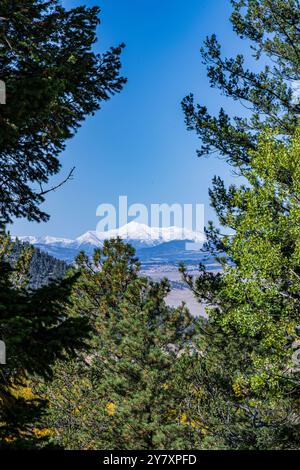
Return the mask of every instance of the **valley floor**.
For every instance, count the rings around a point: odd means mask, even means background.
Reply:
[[[197,316],[201,315],[202,316],[207,317],[205,310],[205,305],[197,302],[192,293],[184,284],[181,279],[180,273],[178,271],[178,266],[173,264],[149,265],[142,264],[142,274],[149,276],[152,280],[159,280],[165,277],[171,282],[172,289],[166,300],[169,306],[177,307],[183,302],[185,302],[192,315]],[[193,275],[197,275],[198,270],[198,266],[194,265],[188,265],[188,272]]]

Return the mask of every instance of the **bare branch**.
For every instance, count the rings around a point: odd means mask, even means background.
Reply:
[[[75,169],[75,167],[73,167],[70,171],[67,177],[61,182],[57,185],[47,190],[42,191],[39,193],[38,194],[39,196],[43,196],[48,193],[54,191],[63,185],[69,180],[71,180]]]

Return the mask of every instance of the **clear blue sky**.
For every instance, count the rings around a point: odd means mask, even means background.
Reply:
[[[98,221],[95,212],[100,203],[117,204],[119,195],[128,195],[128,203],[205,203],[206,220],[215,218],[206,195],[212,178],[215,174],[223,176],[226,181],[233,180],[227,165],[216,158],[198,159],[195,152],[198,144],[196,136],[186,130],[180,103],[185,94],[193,92],[200,104],[206,104],[211,112],[217,112],[221,105],[229,106],[231,110],[237,111],[237,107],[209,87],[205,67],[201,62],[199,50],[206,35],[215,32],[224,47],[224,53],[229,56],[245,50],[246,45],[235,37],[229,19],[231,9],[229,0],[102,0],[85,2],[81,0],[63,0],[64,6],[71,7],[79,4],[100,5],[102,11],[96,50],[103,51],[124,41],[126,48],[122,56],[123,73],[129,80],[123,91],[111,99],[94,117],[88,118],[73,140],[68,142],[66,151],[61,158],[63,165],[61,173],[52,180],[51,185],[60,181],[72,166],[76,166],[75,178],[59,190],[48,195],[43,208],[51,215],[50,222],[37,224],[18,219],[10,229],[13,235],[48,235],[69,237],[73,238],[88,230],[94,230]]]

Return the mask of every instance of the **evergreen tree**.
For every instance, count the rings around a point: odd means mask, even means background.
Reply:
[[[0,80],[6,84],[6,105],[1,105],[0,124],[0,223],[8,223],[15,217],[25,217],[29,220],[41,221],[47,220],[48,216],[39,207],[49,189],[44,187],[50,176],[56,174],[60,168],[58,157],[65,147],[66,140],[72,137],[86,116],[92,114],[99,109],[102,102],[108,100],[111,95],[120,91],[125,82],[124,78],[120,76],[120,55],[123,45],[115,47],[100,55],[93,52],[93,46],[96,41],[96,29],[99,23],[99,8],[82,6],[66,10],[58,0],[24,0],[20,3],[13,0],[1,0],[0,11]]]
[[[182,103],[188,129],[196,132],[201,140],[201,145],[197,156],[216,154],[233,166],[236,173],[250,165],[250,152],[256,148],[259,133],[270,128],[276,129],[281,137],[293,135],[300,111],[299,98],[296,91],[300,74],[300,5],[298,0],[231,0],[233,11],[231,18],[233,29],[239,37],[248,41],[253,56],[257,61],[257,68],[261,71],[254,71],[247,68],[245,57],[240,54],[233,58],[224,58],[215,34],[207,38],[201,51],[203,61],[207,66],[207,72],[211,87],[218,89],[225,96],[243,104],[245,108],[240,116],[233,116],[221,107],[218,117],[210,115],[206,106],[194,103],[193,94],[188,95]],[[215,176],[211,193],[211,203],[222,221],[222,210],[227,202],[222,179]]]
[[[185,306],[174,309],[167,306],[164,300],[169,290],[168,282],[153,283],[139,276],[139,265],[134,256],[133,248],[118,239],[104,242],[103,250],[96,250],[92,263],[83,253],[78,259],[81,275],[74,289],[73,308],[75,315],[87,315],[93,325],[94,333],[89,353],[68,364],[57,364],[54,383],[45,391],[51,399],[51,406],[46,425],[56,431],[55,443],[69,449],[186,449],[192,447],[192,435],[202,432],[189,424],[184,413],[186,392],[189,385],[186,365],[191,351],[190,339],[193,333],[193,321]]]
[[[227,258],[220,258],[224,272],[216,274],[207,272],[202,265],[198,279],[193,280],[182,266],[183,276],[199,300],[208,304],[209,320],[201,327],[198,346],[203,355],[194,378],[199,393],[196,401],[191,395],[190,400],[196,416],[205,423],[209,431],[201,447],[245,449],[299,448],[299,371],[296,363],[299,338],[299,248],[299,183],[299,132],[298,127],[299,101],[293,90],[299,77],[299,20],[300,6],[298,1],[262,0],[232,0],[234,10],[231,18],[234,29],[240,37],[251,40],[255,58],[265,66],[261,72],[253,72],[245,68],[243,56],[232,59],[223,59],[215,35],[206,40],[206,47],[202,52],[212,86],[219,88],[226,96],[243,101],[250,110],[247,117],[229,117],[222,108],[218,117],[210,116],[205,107],[193,104],[192,96],[185,98],[183,105],[189,129],[195,129],[202,141],[199,156],[216,151],[246,179],[246,184],[239,187],[232,185],[227,189],[222,179],[215,176],[210,194],[212,207],[216,210],[220,224],[232,230],[233,236],[224,236],[210,223],[207,229],[208,247],[213,251],[225,251]]]
[[[0,336],[6,347],[6,364],[1,364],[0,395],[0,446],[31,447],[39,444],[39,438],[47,437],[47,432],[43,434],[43,429],[40,425],[40,418],[47,401],[34,395],[30,385],[34,377],[43,377],[48,380],[52,377],[52,365],[59,358],[65,358],[75,354],[76,350],[84,346],[84,340],[88,337],[89,329],[87,320],[82,317],[73,318],[67,314],[66,305],[70,302],[69,297],[71,287],[75,280],[76,275],[68,277],[64,280],[51,283],[47,286],[31,291],[27,285],[29,279],[28,272],[32,252],[30,248],[25,249],[13,263],[10,257],[13,245],[8,236],[3,235],[0,239]]]
[[[44,221],[49,217],[39,207],[48,192],[55,188],[45,188],[50,176],[56,174],[60,168],[58,157],[65,147],[65,141],[73,136],[86,116],[92,114],[100,108],[101,103],[122,89],[126,79],[120,76],[120,55],[123,45],[113,48],[102,54],[93,53],[93,46],[96,41],[96,29],[99,23],[99,8],[82,6],[67,11],[58,0],[25,0],[21,2],[2,0],[0,7],[0,80],[6,85],[6,104],[1,106],[0,125],[0,230],[15,217],[24,217],[29,220]],[[49,277],[60,278],[66,267],[57,264],[52,276],[49,272],[49,260],[27,249],[20,253],[20,247],[10,241],[8,236],[0,235],[0,339],[6,343],[7,365],[1,366],[0,395],[0,431],[1,445],[32,447],[37,444],[37,438],[47,437],[47,431],[39,428],[40,417],[48,401],[44,398],[40,399],[32,393],[31,384],[36,377],[51,378],[53,364],[57,359],[73,355],[82,345],[89,332],[87,320],[81,317],[73,318],[67,314],[66,305],[70,302],[69,293],[77,275],[55,281]],[[28,270],[40,271],[43,263],[44,274],[30,277]],[[41,287],[48,274],[49,285]],[[37,257],[40,267],[36,267]]]
[[[235,448],[299,448],[300,442],[299,390],[300,384],[300,306],[299,302],[300,260],[299,254],[300,240],[299,180],[300,170],[300,128],[288,143],[283,143],[269,132],[260,137],[257,148],[251,155],[251,170],[245,170],[243,174],[251,186],[235,188],[230,207],[224,214],[225,219],[235,226],[235,234],[223,240],[233,264],[223,263],[224,272],[216,277],[212,274],[205,272],[195,281],[183,271],[186,280],[200,298],[210,303],[209,320],[200,339],[199,346],[205,355],[196,380],[203,392],[198,407],[205,416],[205,421],[213,436],[222,437],[223,445]],[[283,175],[289,178],[283,183]]]
[[[32,289],[38,288],[48,284],[53,281],[63,279],[66,273],[68,266],[65,261],[57,259],[45,252],[40,250],[41,249],[35,247],[31,250],[31,257],[28,272],[29,280],[27,286]],[[18,239],[13,244],[13,249],[10,256],[10,260],[16,260],[22,253],[25,249],[30,247],[30,244],[20,242]]]

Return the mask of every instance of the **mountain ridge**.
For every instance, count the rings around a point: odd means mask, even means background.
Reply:
[[[173,240],[189,240],[199,242],[203,242],[205,238],[203,234],[189,229],[174,226],[164,227],[151,227],[145,224],[144,224],[133,221],[121,227],[103,232],[97,231],[88,231],[76,238],[72,239],[61,237],[43,236],[45,237],[25,236],[20,236],[16,237],[21,241],[25,241],[34,244],[42,243],[45,244],[52,244],[70,246],[70,245],[79,246],[86,243],[97,246],[106,239],[113,238],[118,236],[123,239],[137,240],[142,241],[151,245]]]
[[[140,257],[142,262],[144,258],[148,261],[153,258],[157,263],[162,255],[164,262],[169,261],[174,262],[179,255],[180,260],[184,259],[186,253],[193,253],[185,248],[186,243],[198,243],[201,247],[205,240],[203,234],[184,228],[174,226],[159,228],[161,227],[153,227],[133,221],[119,228],[103,232],[89,231],[74,239],[60,237],[46,236],[42,237],[26,236],[13,237],[24,243],[29,243],[57,258],[69,262],[73,262],[77,254],[82,250],[86,251],[88,255],[92,254],[95,248],[102,247],[105,239],[116,238],[118,236],[131,245],[137,250],[137,255]],[[194,258],[197,252],[199,257],[199,249],[197,248],[193,258]]]

